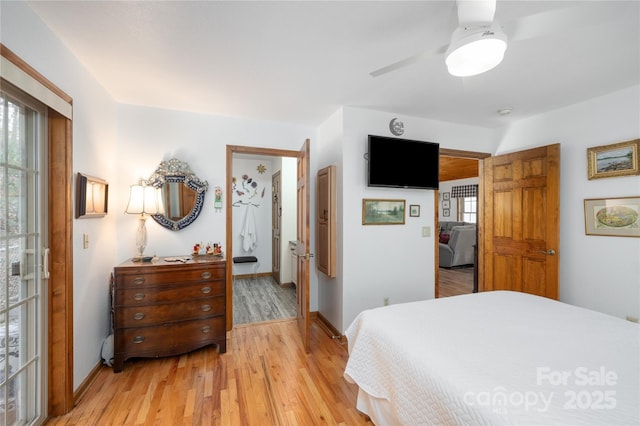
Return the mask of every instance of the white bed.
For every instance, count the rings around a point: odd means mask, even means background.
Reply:
[[[370,416],[376,425],[468,424],[603,425],[640,425],[640,325],[617,318],[544,298],[516,292],[495,291],[388,306],[362,312],[346,330],[349,347],[349,358],[344,374],[346,379],[359,387],[357,408]]]

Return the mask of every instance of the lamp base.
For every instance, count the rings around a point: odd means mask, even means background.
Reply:
[[[146,219],[146,215],[142,214],[139,219],[138,226],[136,233],[136,245],[138,254],[133,258],[138,260],[133,261],[139,261],[148,257],[143,255],[147,242]],[[151,257],[148,258],[151,259]]]

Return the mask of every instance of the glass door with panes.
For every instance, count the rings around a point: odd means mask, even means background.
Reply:
[[[44,369],[46,365],[46,352],[44,328],[45,308],[43,289],[43,280],[47,278],[46,258],[45,223],[46,205],[42,181],[46,175],[42,169],[45,162],[41,160],[44,152],[46,110],[4,84],[0,93],[0,314],[0,425],[41,424],[45,415],[45,390]]]

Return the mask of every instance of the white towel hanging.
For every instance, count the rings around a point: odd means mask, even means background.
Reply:
[[[241,230],[240,235],[242,239],[242,243],[244,251],[249,252],[253,251],[256,247],[257,241],[257,233],[254,213],[253,209],[255,208],[251,204],[247,204],[246,209],[244,221]]]

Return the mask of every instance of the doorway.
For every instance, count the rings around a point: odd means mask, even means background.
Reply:
[[[42,320],[48,324],[46,340],[40,361],[46,372],[38,386],[38,402],[43,409],[39,414],[42,418],[48,416],[59,416],[69,411],[74,406],[73,367],[73,265],[72,223],[70,219],[73,215],[73,201],[70,195],[73,187],[72,174],[72,98],[39,73],[32,67],[0,43],[0,55],[4,61],[0,81],[2,88],[14,87],[4,77],[5,71],[24,77],[14,81],[17,90],[26,93],[25,88],[37,89],[33,94],[37,99],[47,103],[46,112],[46,146],[47,154],[44,161],[48,170],[48,184],[41,190],[48,194],[46,205],[41,206],[47,212],[46,237],[49,243],[48,262],[50,271],[46,288],[41,295],[41,306],[47,306]]]
[[[228,257],[253,256],[257,262],[239,264],[231,263],[233,325],[242,325],[296,317],[296,293],[293,284],[289,242],[296,239],[296,159],[288,156],[241,152],[233,153],[231,162],[232,182],[228,199],[232,207],[228,225],[231,229],[231,238],[227,242]],[[254,236],[247,241],[249,234]]]
[[[436,206],[436,260],[435,298],[471,293],[477,291],[478,275],[478,257],[481,227],[482,212],[480,208],[482,159],[491,156],[487,153],[440,149],[440,188],[435,198]],[[476,193],[466,192],[466,188],[473,189]]]

